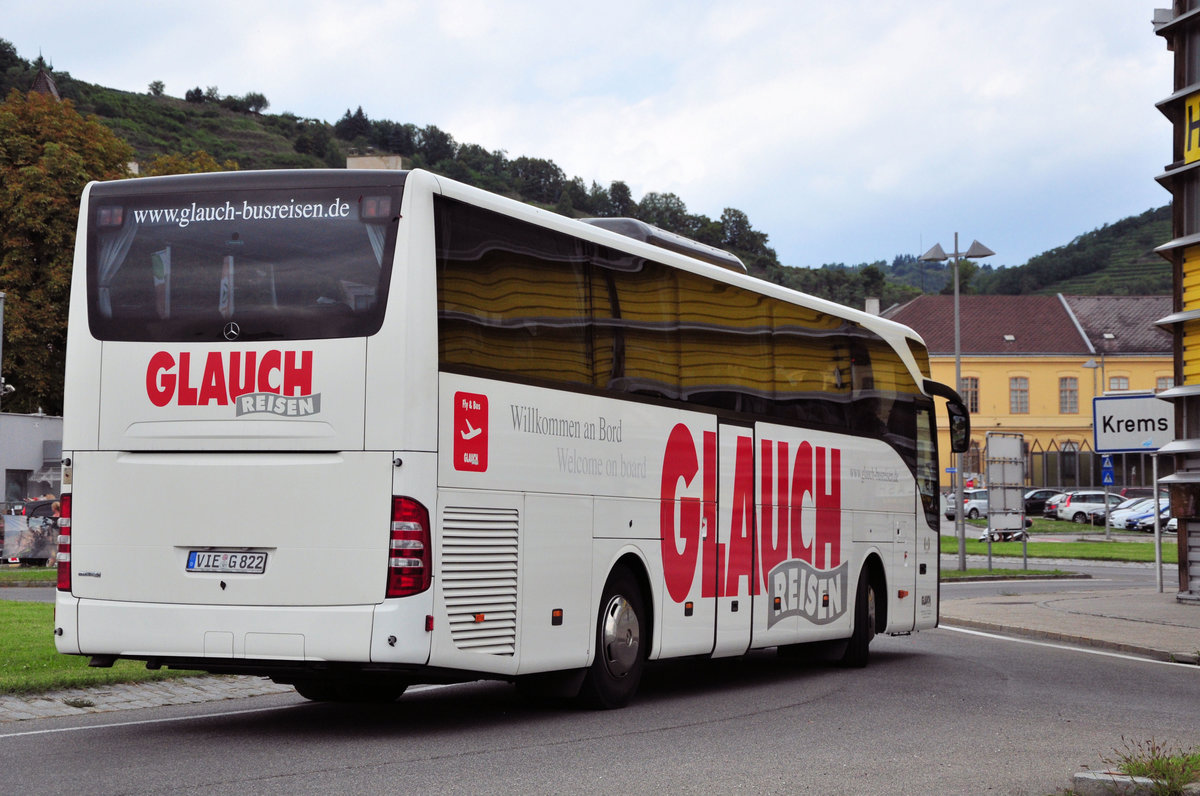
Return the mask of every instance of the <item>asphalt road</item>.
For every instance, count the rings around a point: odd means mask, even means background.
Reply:
[[[1128,739],[1200,745],[1194,705],[1200,704],[1200,670],[1003,639],[944,628],[905,638],[877,638],[870,667],[859,671],[786,662],[767,652],[732,661],[676,662],[652,667],[633,706],[609,713],[529,706],[506,684],[486,683],[415,689],[391,706],[312,704],[290,695],[0,725],[0,759],[7,793],[35,793],[84,788],[89,794],[185,792],[255,794],[334,792],[451,793],[901,793],[1052,793],[1068,786],[1073,772],[1097,767]]]

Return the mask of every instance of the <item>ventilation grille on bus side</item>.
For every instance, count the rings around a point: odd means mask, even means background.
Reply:
[[[451,639],[459,650],[486,654],[511,656],[515,654],[518,564],[518,512],[514,509],[447,507],[443,512],[441,584],[450,622]]]

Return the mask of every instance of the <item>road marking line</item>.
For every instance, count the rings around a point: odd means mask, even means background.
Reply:
[[[1166,661],[1126,654],[1033,640],[1001,635],[977,630],[956,627],[944,624],[939,624],[938,628],[956,632],[1007,641],[1094,655],[1122,659],[1131,661],[1187,668],[1193,670],[1198,669],[1195,665],[1191,664]]]

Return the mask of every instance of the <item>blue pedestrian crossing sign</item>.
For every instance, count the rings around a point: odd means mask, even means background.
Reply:
[[[1115,484],[1114,473],[1112,469],[1104,469],[1102,472],[1102,485],[1107,486],[1111,486]]]
[[[1104,455],[1102,458],[1102,469],[1111,471],[1114,467],[1112,457],[1109,455]]]

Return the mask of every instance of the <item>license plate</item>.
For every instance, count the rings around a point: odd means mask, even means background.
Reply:
[[[187,563],[187,571],[192,572],[241,573],[258,574],[263,574],[268,554],[261,552],[205,551],[189,551]]]

